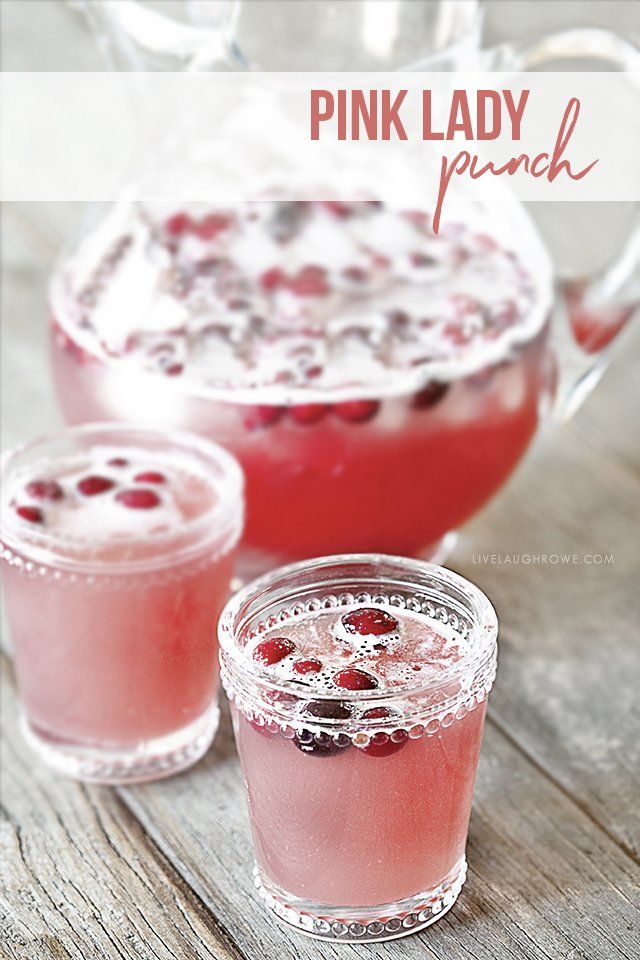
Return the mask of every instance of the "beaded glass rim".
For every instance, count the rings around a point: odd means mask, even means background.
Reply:
[[[249,583],[229,600],[220,617],[218,629],[222,670],[229,681],[234,674],[274,692],[293,693],[308,697],[308,688],[295,680],[278,681],[269,676],[266,669],[246,658],[236,640],[258,613],[244,610],[261,595],[265,601],[261,612],[266,615],[270,607],[269,594],[279,586],[283,588],[298,574],[319,572],[314,588],[326,585],[327,595],[331,594],[331,572],[348,565],[361,565],[369,570],[366,582],[375,582],[380,592],[391,582],[393,574],[403,576],[405,584],[413,587],[434,610],[426,615],[451,623],[451,618],[442,605],[424,596],[429,589],[420,581],[426,577],[434,580],[434,586],[450,587],[464,597],[472,611],[466,615],[473,621],[469,627],[460,619],[453,625],[461,634],[474,640],[470,655],[442,672],[437,678],[414,684],[400,685],[382,693],[379,689],[359,691],[338,690],[334,691],[313,690],[313,699],[351,701],[376,700],[399,696],[405,697],[441,687],[481,666],[494,657],[498,630],[497,614],[487,596],[471,582],[447,568],[415,559],[383,554],[343,554],[308,560],[284,566]],[[351,604],[364,590],[361,579],[353,574],[352,594],[343,592],[348,589],[344,582],[337,584],[338,596],[329,608],[339,609],[345,603]],[[284,618],[272,617],[262,621],[266,630],[292,619],[290,613]],[[366,594],[375,606],[376,594]],[[300,604],[300,616],[310,609]]]
[[[214,486],[218,499],[205,513],[184,522],[180,529],[181,534],[202,532],[202,539],[197,539],[197,550],[216,541],[233,543],[240,538],[244,513],[244,474],[236,458],[221,446],[196,434],[186,431],[168,431],[143,423],[100,421],[69,427],[47,434],[41,435],[5,451],[0,458],[0,478],[3,486],[18,459],[51,443],[94,438],[96,443],[112,434],[123,438],[123,442],[135,443],[136,438],[163,442],[170,456],[172,448],[187,453],[201,454],[204,460],[215,463],[221,473]],[[13,519],[12,511],[3,510],[0,520],[0,539],[5,547],[41,562],[81,569],[107,569],[122,571],[148,568],[165,561],[172,555],[171,541],[167,538],[167,549],[157,557],[121,562],[78,559],[71,553],[64,553],[64,548],[71,549],[74,542],[51,531],[30,529],[28,538],[24,536],[24,527]],[[190,544],[175,551],[176,558],[191,554],[195,546]],[[203,538],[207,530],[211,531],[211,537]]]

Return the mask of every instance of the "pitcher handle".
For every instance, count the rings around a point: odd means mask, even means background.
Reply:
[[[603,269],[589,276],[558,278],[559,309],[564,314],[555,332],[556,348],[561,360],[554,413],[561,421],[572,415],[597,381],[605,367],[607,349],[639,310],[640,304],[640,213],[637,213],[623,246]],[[483,68],[489,70],[516,72],[538,69],[554,59],[596,59],[621,72],[640,72],[640,51],[632,42],[606,29],[577,27],[514,43],[506,42],[482,52]]]

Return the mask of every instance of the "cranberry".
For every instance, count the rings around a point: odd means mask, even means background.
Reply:
[[[326,270],[319,266],[313,265],[309,265],[302,268],[288,283],[289,290],[299,296],[322,296],[327,294],[330,288],[327,281]]]
[[[92,496],[104,493],[112,489],[115,485],[114,481],[108,478],[97,475],[89,475],[78,481],[77,488],[79,492],[86,496]]]
[[[311,717],[318,719],[346,720],[351,717],[352,711],[349,705],[341,701],[333,700],[316,700],[308,702],[304,709],[304,713]]]
[[[461,293],[455,293],[450,296],[450,301],[454,308],[455,312],[457,318],[462,319],[468,315],[476,313],[479,309],[479,303],[475,298],[467,294]]]
[[[422,410],[430,408],[434,406],[441,401],[449,389],[450,384],[437,381],[433,381],[429,383],[414,396],[412,403],[414,409]]]
[[[32,523],[38,523],[42,524],[44,521],[44,516],[43,512],[39,507],[31,506],[17,506],[15,509],[16,514],[23,519]]]
[[[229,216],[221,214],[210,214],[191,227],[194,234],[204,241],[209,241],[214,239],[220,233],[226,229],[231,225],[232,220]]]
[[[367,272],[364,268],[357,266],[351,266],[343,269],[342,274],[344,278],[355,283],[363,283],[367,278]]]
[[[122,468],[128,466],[129,462],[126,458],[122,457],[113,457],[107,461],[107,465],[113,467]]]
[[[167,232],[174,236],[180,235],[186,232],[191,228],[192,222],[188,214],[183,212],[179,212],[168,218],[164,225]]]
[[[408,734],[401,729],[393,732],[393,739],[387,733],[381,732],[374,734],[366,747],[361,748],[363,753],[375,757],[383,757],[391,755],[403,747],[408,740]],[[382,706],[364,711],[360,718],[364,720],[370,720],[387,719],[396,712]]]
[[[396,332],[404,330],[410,325],[410,317],[408,313],[399,309],[391,310],[387,315],[388,319],[391,326]]]
[[[326,415],[330,408],[327,404],[299,404],[291,407],[289,412],[292,419],[298,424],[305,425],[316,423]]]
[[[394,740],[387,733],[381,732],[375,733],[366,747],[361,748],[363,753],[370,756],[377,757],[386,757],[392,755],[405,746],[408,740],[408,734],[404,731],[399,730],[394,733]]]
[[[148,489],[127,489],[117,493],[116,500],[125,506],[132,509],[151,509],[156,507],[161,504],[161,499],[155,491]]]
[[[293,671],[301,675],[305,675],[318,673],[322,668],[322,663],[317,658],[311,657],[307,657],[295,661],[293,665]]]
[[[344,201],[334,200],[325,200],[320,203],[335,216],[340,219],[347,219],[353,216],[355,211],[350,203]]]
[[[499,246],[495,238],[485,233],[479,233],[474,236],[474,241],[480,252],[489,253],[493,252],[499,249]]]
[[[333,675],[333,681],[335,685],[345,689],[354,691],[361,690],[369,690],[374,689],[378,686],[378,682],[375,677],[363,671],[356,668],[347,668]]]
[[[421,228],[426,231],[430,229],[431,225],[431,219],[429,214],[426,211],[410,209],[410,210],[403,211],[403,216],[416,226]]]
[[[269,427],[275,424],[284,414],[285,408],[280,406],[264,404],[255,406],[249,409],[244,418],[244,426],[248,429],[252,430]]]
[[[288,639],[284,638],[269,638],[258,644],[254,650],[252,656],[253,660],[264,665],[269,666],[274,665],[295,651],[296,647],[294,643]]]
[[[26,484],[25,489],[26,493],[32,498],[40,500],[56,501],[62,499],[64,495],[63,489],[57,481],[43,480],[33,480]]]
[[[459,322],[450,322],[445,325],[443,329],[444,335],[456,346],[465,346],[469,344],[473,338],[473,333],[471,330],[461,326]]]
[[[304,728],[294,737],[294,743],[302,752],[319,757],[333,756],[350,745],[351,741],[345,734],[339,734],[333,737],[325,733],[315,733]],[[339,701],[326,700],[310,701],[304,708],[304,713],[311,717],[322,720],[348,720],[352,713],[348,705]]]
[[[322,732],[315,732],[304,729],[295,735],[293,743],[304,753],[318,757],[326,757],[333,756],[350,746],[350,740],[345,734],[339,734],[335,736]]]
[[[276,290],[284,284],[286,280],[286,277],[283,271],[277,267],[273,267],[263,272],[260,277],[259,280],[261,286],[264,291],[269,292]]]
[[[417,268],[422,268],[434,265],[437,262],[435,258],[427,254],[418,251],[410,253],[410,261],[412,265]]]
[[[342,623],[346,630],[352,634],[381,636],[398,629],[398,621],[386,611],[376,608],[361,608],[346,614],[342,618]]]
[[[184,368],[183,364],[177,363],[172,363],[164,367],[164,373],[168,376],[176,376],[182,373]]]
[[[266,723],[259,723],[256,718],[247,719],[252,728],[263,736],[268,739],[273,739],[275,735],[269,728]]]
[[[376,719],[387,719],[392,715],[392,711],[388,708],[383,706],[371,708],[361,713],[361,719],[373,720]]]
[[[352,401],[345,401],[335,405],[334,409],[336,414],[344,421],[354,423],[363,423],[368,421],[375,417],[380,407],[380,402],[376,400],[354,400]]]
[[[154,471],[145,471],[138,474],[133,478],[135,482],[155,484],[162,484],[166,483],[166,477],[162,473]]]

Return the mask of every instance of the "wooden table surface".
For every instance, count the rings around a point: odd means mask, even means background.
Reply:
[[[631,330],[602,384],[569,426],[543,436],[509,485],[485,513],[466,528],[450,564],[489,592],[501,617],[499,674],[490,704],[470,832],[470,877],[454,910],[428,931],[391,944],[336,947],[307,939],[276,924],[255,894],[251,873],[252,856],[240,774],[227,715],[212,750],[193,770],[164,782],[123,789],[79,785],[49,773],[30,756],[16,728],[16,692],[8,654],[3,670],[2,839],[4,886],[0,899],[6,956],[16,960],[188,960],[204,958],[303,960],[349,954],[364,958],[568,958],[632,960],[640,955],[639,849],[640,747],[637,538],[640,432],[637,398],[638,330]],[[47,376],[45,346],[45,285],[53,254],[79,213],[74,205],[8,204],[4,218],[5,445],[36,433],[57,422]],[[522,563],[525,555],[576,555],[576,564]],[[487,562],[480,554],[520,557],[521,563]],[[613,563],[588,563],[588,555],[611,555]]]
[[[640,665],[637,536],[640,490],[640,426],[637,379],[640,329],[629,331],[601,385],[568,427],[544,434],[505,490],[485,512],[466,527],[449,565],[477,582],[494,601],[501,619],[499,674],[490,703],[470,831],[468,881],[454,910],[427,931],[396,942],[363,946],[334,946],[307,939],[279,925],[265,912],[251,881],[252,858],[242,783],[226,713],[213,749],[193,770],[167,781],[122,790],[81,785],[51,774],[31,757],[17,730],[17,699],[8,646],[2,656],[2,741],[0,949],[9,960],[328,960],[339,956],[450,960],[635,960],[640,954]],[[41,432],[58,422],[47,372],[45,340],[46,278],[59,245],[80,217],[74,204],[5,204],[3,223],[3,446]],[[571,563],[535,562],[541,555],[568,555]],[[592,556],[611,555],[612,563],[589,562]]]

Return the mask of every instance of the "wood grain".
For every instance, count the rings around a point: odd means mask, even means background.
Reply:
[[[15,731],[13,693],[5,694],[3,785],[6,891],[1,912],[10,960],[121,958],[332,958],[348,954],[367,957],[575,960],[634,958],[640,954],[636,855],[640,841],[637,798],[640,794],[639,715],[633,680],[639,676],[637,562],[633,526],[638,512],[640,428],[633,404],[639,337],[635,331],[599,390],[564,432],[545,436],[495,503],[466,529],[451,564],[480,584],[495,601],[502,620],[500,666],[492,701],[470,838],[470,879],[454,911],[426,933],[389,945],[341,948],[309,941],[273,923],[255,897],[250,875],[251,857],[241,779],[227,723],[209,756],[195,769],[173,780],[118,792],[79,786],[50,776],[27,756]],[[5,444],[39,432],[58,419],[48,391],[43,331],[45,282],[58,240],[79,215],[74,205],[9,205],[4,226],[8,256],[3,294],[3,321],[10,351],[5,356]],[[614,565],[499,564],[473,561],[480,554],[583,554],[613,552]]]
[[[8,664],[3,657],[2,683],[3,729],[2,756],[2,800],[0,834],[2,886],[0,893],[0,941],[9,960],[93,960],[99,958],[136,958],[140,960],[240,960],[242,955],[148,837],[112,789],[80,785],[53,775],[33,760],[17,730],[17,704]]]

